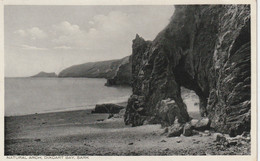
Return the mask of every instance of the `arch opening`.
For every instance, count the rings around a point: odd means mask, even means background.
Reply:
[[[190,117],[192,118],[199,119],[201,118],[200,105],[200,101],[199,97],[195,92],[195,91],[188,89],[184,87],[181,87],[181,96],[183,100],[183,101],[186,105],[187,107],[187,111]]]

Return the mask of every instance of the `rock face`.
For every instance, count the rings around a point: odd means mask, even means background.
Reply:
[[[122,62],[117,71],[114,77],[112,78],[107,79],[107,83],[105,84],[106,86],[123,85],[129,85],[127,86],[131,85],[132,75],[132,64],[131,57],[127,57],[126,59],[125,57],[126,61]]]
[[[181,112],[179,107],[178,106],[175,102],[174,100],[168,99],[167,100],[163,100],[156,105],[156,110],[157,114],[156,115],[159,120],[160,120],[162,125],[165,126],[169,126],[173,124],[177,119],[179,121],[176,121],[180,123],[184,123],[187,121],[181,116],[183,116]]]
[[[182,86],[196,92],[200,100],[200,112],[203,117],[207,116],[210,119],[211,127],[220,132],[228,133],[231,135],[237,135],[250,130],[251,107],[250,105],[251,77],[250,60],[251,56],[250,43],[250,5],[196,5],[180,6],[175,6],[175,11],[168,26],[162,31],[157,36],[153,41],[146,41],[138,35],[133,41],[132,50],[132,80],[133,93],[128,102],[125,115],[125,124],[131,124],[134,126],[141,125],[146,121],[152,119],[160,123],[164,114],[158,116],[158,108],[163,111],[166,107],[162,103],[163,100],[173,100],[175,105],[175,114],[180,118],[179,121],[188,122],[190,119],[187,112],[186,107],[181,97],[181,92],[180,87]],[[170,118],[168,124],[172,124]]]
[[[92,110],[92,113],[109,113],[116,114],[120,112],[120,110],[125,109],[123,108],[125,107],[114,104],[97,104],[93,112]]]
[[[91,62],[83,64],[71,66],[72,67],[67,68],[60,72],[58,76],[61,77],[78,77],[97,78],[104,78],[108,79],[112,78],[116,75],[119,70],[119,68],[123,65],[128,63],[130,66],[129,61],[129,56],[128,56],[121,59],[116,60],[112,60],[96,62]],[[125,73],[128,74],[131,78],[131,73]],[[129,83],[131,80],[130,78]]]
[[[41,72],[33,76],[30,77],[57,77],[56,73],[52,72],[54,73]]]

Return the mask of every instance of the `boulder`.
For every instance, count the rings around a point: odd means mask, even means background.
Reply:
[[[192,136],[193,133],[191,124],[187,123],[184,125],[183,134],[185,136]]]
[[[183,124],[176,123],[178,124],[175,124],[169,127],[168,135],[166,136],[170,137],[174,137],[179,136],[183,133]]]
[[[33,141],[39,142],[42,140],[40,139],[36,139]]]
[[[193,126],[193,127],[197,124],[199,120],[197,119],[192,119],[190,122],[191,126]]]
[[[110,113],[115,114],[120,112],[120,109],[121,111],[124,107],[119,105],[113,104],[97,104],[95,108],[92,112],[93,113]]]
[[[167,128],[166,126],[162,131],[161,135],[163,135],[168,134],[169,130],[168,126]]]
[[[200,134],[199,131],[198,131],[194,129],[192,131],[192,135],[199,135]]]
[[[195,129],[200,130],[206,130],[210,128],[210,120],[209,119],[205,117],[206,118],[201,118],[194,126]]]

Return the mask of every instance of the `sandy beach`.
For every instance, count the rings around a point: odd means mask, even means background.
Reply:
[[[179,155],[227,155],[250,154],[250,142],[245,142],[241,145],[226,147],[214,141],[214,131],[209,135],[202,132],[200,134],[189,137],[182,136],[178,137],[168,137],[162,134],[164,130],[160,125],[145,125],[136,127],[132,127],[124,125],[123,118],[115,118],[107,119],[108,114],[91,114],[91,110],[80,110],[78,111],[72,111],[19,116],[5,117],[5,155],[83,155],[87,156],[98,155]]]

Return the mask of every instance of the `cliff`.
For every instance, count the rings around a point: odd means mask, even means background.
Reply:
[[[250,43],[250,6],[246,5],[193,5],[184,6],[178,5],[168,25],[163,31],[161,31],[153,41],[146,41],[138,35],[133,41],[132,50],[132,60],[133,94],[128,101],[125,116],[125,123],[133,126],[137,126],[146,123],[161,123],[165,125],[171,125],[175,121],[182,123],[188,122],[190,118],[187,112],[186,107],[181,97],[181,92],[180,87],[184,87],[194,91],[199,96],[200,102],[200,110],[201,116],[210,118],[210,126],[219,132],[228,133],[232,136],[240,134],[244,131],[250,131],[251,109],[251,73],[250,60],[251,56]],[[160,106],[166,102],[171,102],[174,106],[174,110],[170,114],[164,106]],[[162,116],[162,111],[167,112],[167,117]]]
[[[116,72],[115,76],[112,78],[107,79],[107,83],[104,85],[108,86],[121,85],[125,85],[129,86],[131,85],[132,75],[132,62],[131,57],[127,57],[127,59],[125,59],[125,61],[121,63],[121,64]]]
[[[52,72],[54,73],[51,73],[41,72],[37,74],[30,77],[57,77],[56,73]]]
[[[112,78],[115,76],[119,68],[122,64],[126,64],[129,60],[129,56],[121,59],[104,61],[96,62],[91,62],[83,64],[77,65],[72,66],[61,71],[58,76],[61,77],[78,77],[97,78],[108,78],[106,79]],[[130,73],[127,74],[131,75]]]

